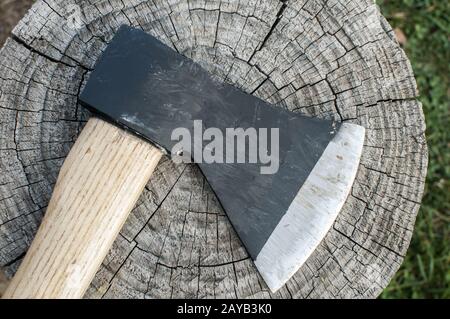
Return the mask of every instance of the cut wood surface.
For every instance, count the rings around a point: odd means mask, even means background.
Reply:
[[[37,2],[20,22],[0,52],[0,263],[9,278],[15,273],[36,232],[50,199],[61,165],[90,115],[79,105],[78,96],[97,59],[120,25],[127,24],[143,29],[181,53],[195,60],[220,78],[270,102],[300,113],[363,125],[367,130],[362,160],[352,192],[332,228],[308,261],[280,291],[271,294],[236,235],[205,179],[195,165],[176,164],[163,158],[87,291],[86,298],[224,298],[247,297],[274,298],[373,298],[380,293],[398,269],[407,251],[423,192],[427,163],[424,117],[410,63],[394,37],[394,33],[371,0],[253,0],[249,1],[159,0],[110,0],[68,1],[46,0]]]

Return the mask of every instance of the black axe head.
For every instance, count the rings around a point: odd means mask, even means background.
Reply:
[[[124,26],[117,33],[97,63],[81,95],[82,103],[98,114],[135,133],[164,150],[170,156],[178,156],[181,149],[184,153],[183,158],[194,156],[259,271],[272,291],[277,290],[299,269],[327,233],[343,205],[350,190],[358,167],[364,139],[364,128],[353,124],[341,124],[336,122],[305,117],[271,105],[228,84],[218,81],[196,63],[173,50],[145,32]],[[227,153],[232,151],[232,161],[201,162],[202,150],[209,144],[200,138],[200,145],[194,141],[199,132],[207,129],[212,129],[224,137],[222,143]],[[179,139],[173,139],[174,132],[189,132],[193,138],[193,150],[179,148]],[[246,154],[236,162],[242,152],[237,142],[228,145],[233,149],[227,149],[227,143],[235,139],[243,138]],[[272,147],[261,151],[261,143]],[[260,139],[256,145],[251,141],[254,136]],[[250,151],[256,151],[257,156],[252,158]],[[268,152],[273,156],[267,161]]]

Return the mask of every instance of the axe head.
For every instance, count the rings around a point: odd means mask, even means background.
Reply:
[[[162,149],[170,156],[179,141],[172,136],[175,129],[182,128],[196,138],[196,123],[201,120],[203,129],[219,129],[225,137],[224,144],[230,141],[226,129],[241,128],[248,133],[248,129],[268,133],[259,135],[259,148],[262,142],[273,146],[270,151],[276,155],[273,171],[267,171],[267,163],[262,160],[266,154],[260,154],[256,161],[248,156],[243,164],[231,161],[205,163],[197,161],[240,238],[271,291],[275,291],[289,280],[313,252],[329,230],[342,207],[351,189],[358,168],[364,140],[365,129],[358,125],[315,119],[290,112],[280,107],[275,107],[230,85],[218,81],[197,64],[173,50],[145,32],[127,27],[121,27],[97,63],[81,95],[81,100],[84,105],[107,119],[137,134]],[[202,140],[201,146],[195,145],[193,151],[187,150],[193,158],[206,145]],[[255,147],[244,134],[245,146],[250,150]],[[235,143],[231,151],[239,155],[241,151]],[[270,134],[278,130],[278,136]]]

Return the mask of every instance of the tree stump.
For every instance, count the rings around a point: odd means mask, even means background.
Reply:
[[[193,59],[222,79],[252,94],[293,111],[313,116],[357,123],[366,127],[367,133],[362,161],[351,194],[333,227],[307,262],[279,292],[271,294],[249,258],[199,169],[194,165],[176,165],[167,159],[162,160],[88,291],[87,298],[318,298],[369,298],[378,296],[400,266],[408,247],[423,192],[427,163],[424,118],[411,66],[395,38],[391,28],[371,0],[247,0],[109,0],[69,1],[43,0],[37,2],[16,27],[0,52],[0,262],[8,276],[12,276],[31,242],[46,208],[60,167],[89,115],[78,103],[78,96],[97,59],[120,25],[127,24],[143,29],[181,53]]]

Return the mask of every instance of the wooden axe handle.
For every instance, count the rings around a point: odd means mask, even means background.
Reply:
[[[81,298],[84,294],[136,202],[162,156],[162,152],[157,148],[128,132],[97,118],[92,118],[87,123],[61,168],[52,197],[41,225],[18,271],[12,280],[3,298]]]

